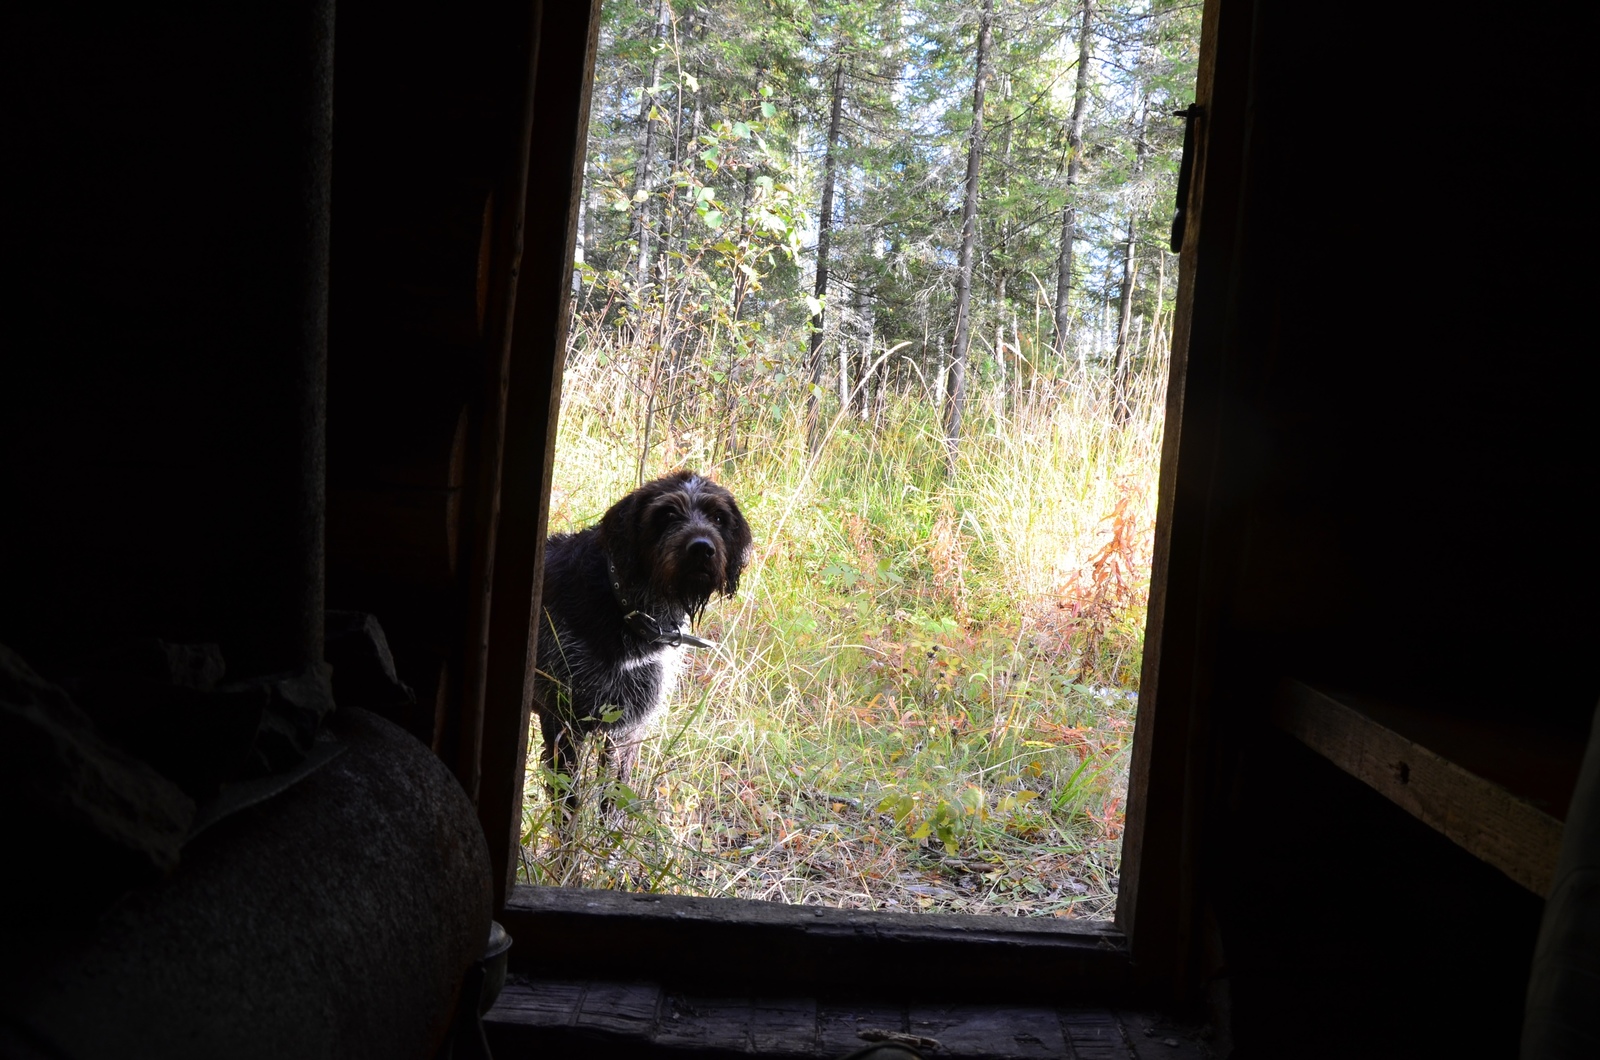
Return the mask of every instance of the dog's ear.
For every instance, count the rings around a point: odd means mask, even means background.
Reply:
[[[632,569],[641,550],[639,537],[642,532],[641,522],[646,501],[644,490],[640,489],[631,492],[611,506],[603,515],[599,525],[598,542],[608,557],[624,569],[620,572],[627,578],[636,577],[638,572]]]
[[[740,576],[748,560],[749,552],[753,542],[752,534],[748,524],[730,493],[726,498],[730,517],[722,531],[727,558],[722,589],[724,595],[731,597],[737,592]]]

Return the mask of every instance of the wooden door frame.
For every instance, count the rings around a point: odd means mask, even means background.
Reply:
[[[1128,934],[1133,959],[1180,997],[1192,997],[1206,940],[1200,929],[1202,836],[1217,772],[1213,760],[1213,659],[1229,546],[1217,532],[1221,516],[1213,487],[1224,411],[1223,388],[1238,322],[1234,316],[1252,142],[1253,86],[1258,53],[1257,0],[1206,0],[1197,84],[1191,184],[1186,205],[1187,230],[1181,252],[1140,698],[1136,717],[1116,923]]]
[[[469,784],[489,846],[497,910],[506,904],[518,866],[531,703],[531,668],[535,653],[556,432],[569,323],[570,282],[586,151],[591,92],[600,21],[600,1],[534,3],[530,5],[535,26],[522,161],[526,179],[521,206],[521,224],[512,236],[513,309],[504,359],[490,379],[490,404],[503,408],[498,433],[499,460],[492,460],[484,521],[489,527],[485,560],[476,565],[469,598],[482,615],[468,642],[470,680],[464,698],[462,748],[478,764],[476,784]],[[466,782],[472,770],[457,771]]]
[[[1196,935],[1198,830],[1206,801],[1209,655],[1205,619],[1215,597],[1210,486],[1220,414],[1219,384],[1230,321],[1227,317],[1249,144],[1249,102],[1254,54],[1254,0],[1206,0],[1196,98],[1199,112],[1177,299],[1142,686],[1134,734],[1117,922],[1145,979],[1184,995]],[[485,584],[493,605],[485,642],[479,809],[494,865],[497,909],[506,914],[516,876],[530,715],[529,664],[534,654],[562,369],[569,322],[570,275],[587,142],[588,113],[598,35],[600,0],[583,4],[548,4],[542,11],[531,143],[542,164],[530,168],[525,255],[510,347],[496,555]]]

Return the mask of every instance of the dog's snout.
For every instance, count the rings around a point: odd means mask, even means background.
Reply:
[[[707,536],[697,536],[689,542],[687,548],[689,556],[694,559],[701,560],[709,559],[715,552],[715,545]]]

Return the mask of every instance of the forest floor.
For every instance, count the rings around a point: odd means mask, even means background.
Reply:
[[[1114,426],[1105,396],[1085,380],[1034,380],[1026,393],[996,387],[976,395],[953,473],[925,394],[890,395],[872,419],[836,415],[819,454],[809,457],[799,405],[776,410],[743,432],[743,455],[713,464],[711,432],[673,424],[645,462],[645,478],[682,466],[710,473],[735,493],[757,540],[737,598],[713,603],[698,631],[719,647],[694,650],[671,712],[647,741],[622,821],[603,822],[592,779],[575,841],[559,848],[534,735],[525,800],[522,878],[528,882],[751,898],[855,908],[1110,918],[1114,907],[1145,613],[1163,405],[1163,370],[1145,379],[1132,421]],[[636,483],[640,423],[618,365],[574,354],[566,371],[550,531],[586,526]]]

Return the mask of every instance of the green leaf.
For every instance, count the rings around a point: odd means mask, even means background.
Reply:
[[[722,223],[723,215],[721,211],[713,209],[704,212],[703,217],[706,224],[713,229],[720,228]]]
[[[769,119],[775,117],[777,112],[776,106],[770,102],[762,101],[761,106],[762,117]]]

